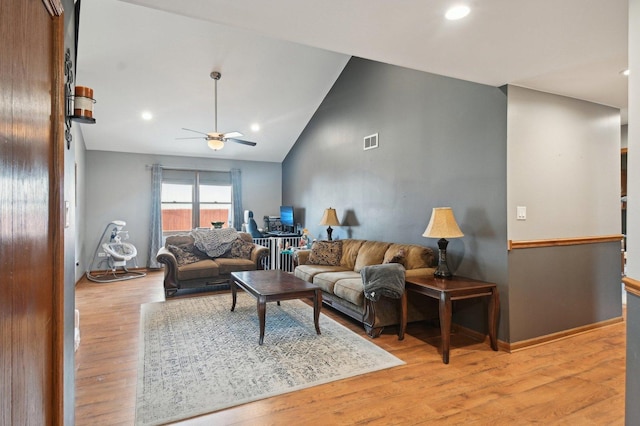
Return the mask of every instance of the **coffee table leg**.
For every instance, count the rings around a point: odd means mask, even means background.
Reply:
[[[262,345],[264,340],[265,328],[266,306],[266,298],[263,296],[259,296],[257,303],[257,307],[259,320],[260,330],[259,345]]]
[[[314,295],[313,302],[314,300],[314,321],[317,334],[320,335],[321,333],[319,325],[319,318],[322,302],[322,295],[321,290],[317,289],[319,290],[315,290]]]
[[[237,287],[235,282],[232,278],[230,281],[230,288],[232,296],[232,304],[231,311],[233,312],[235,308],[236,304],[237,296]]]
[[[445,364],[449,363],[450,339],[452,308],[452,303],[450,297],[443,291],[440,296],[439,307],[439,313],[441,329],[442,351],[442,357]]]

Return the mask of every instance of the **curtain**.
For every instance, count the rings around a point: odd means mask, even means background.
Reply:
[[[232,217],[233,221],[231,226],[240,232],[243,221],[242,195],[241,173],[240,169],[231,169],[232,199]]]
[[[151,268],[161,268],[161,263],[157,262],[156,256],[162,244],[162,227],[161,204],[162,172],[162,167],[158,164],[153,164],[152,169],[151,207],[150,240],[149,244],[148,267]]]

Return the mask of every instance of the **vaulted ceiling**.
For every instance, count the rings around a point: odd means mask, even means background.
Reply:
[[[444,12],[455,2],[443,0],[325,0],[318,2],[295,0],[182,0],[82,0],[76,76],[76,84],[94,88],[96,125],[81,124],[88,150],[99,150],[279,162],[283,160],[352,55],[391,64],[494,86],[512,84],[603,104],[627,110],[627,79],[619,73],[627,67],[627,0],[465,0],[472,13],[460,21],[445,21]],[[256,147],[229,143],[220,151],[209,150],[204,139],[176,139],[197,135],[181,128],[210,132],[214,130],[214,83],[209,74],[215,69],[223,74],[218,83],[218,132],[241,131],[244,139],[258,142]],[[152,120],[142,120],[142,111],[152,112]],[[259,124],[260,131],[251,131],[251,124]]]

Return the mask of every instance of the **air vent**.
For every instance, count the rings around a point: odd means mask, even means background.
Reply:
[[[378,133],[367,136],[365,137],[364,138],[364,150],[375,149],[373,148],[378,148]]]

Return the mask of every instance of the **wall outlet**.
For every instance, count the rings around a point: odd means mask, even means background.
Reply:
[[[517,220],[526,220],[526,206],[517,206]]]

